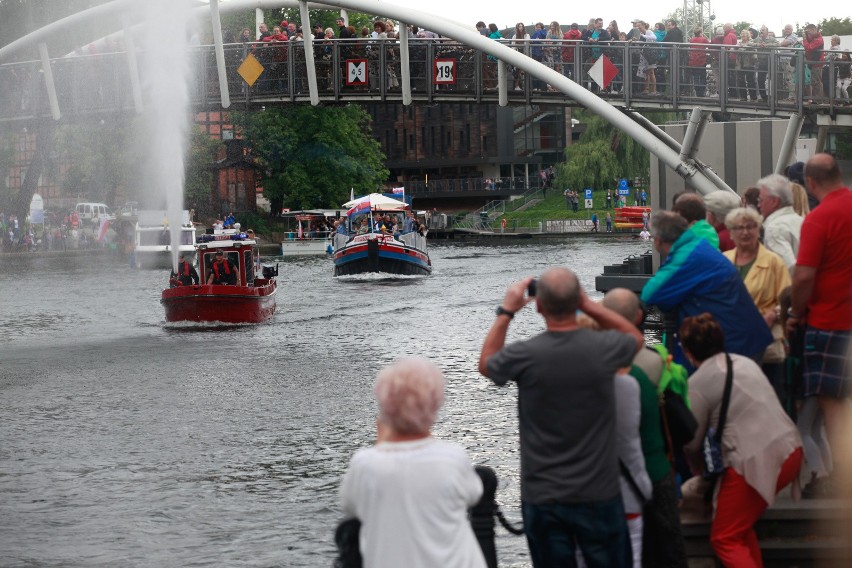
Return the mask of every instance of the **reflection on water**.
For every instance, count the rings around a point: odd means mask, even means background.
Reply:
[[[647,244],[631,240],[567,240],[547,243],[441,245],[432,247],[433,275],[399,280],[381,276],[334,278],[330,261],[323,257],[281,261],[276,315],[268,325],[221,328],[165,327],[158,295],[167,282],[167,272],[137,271],[106,257],[4,257],[0,278],[0,372],[0,565],[329,566],[333,553],[332,531],[340,516],[336,488],[350,456],[374,437],[375,409],[371,385],[378,369],[396,358],[417,353],[431,358],[446,372],[447,400],[434,434],[464,444],[476,462],[494,466],[500,480],[498,496],[509,518],[519,519],[517,424],[515,388],[496,388],[476,372],[479,348],[508,283],[558,264],[575,270],[588,291],[604,265],[647,250]],[[501,532],[498,543],[501,566],[529,566],[524,540]],[[530,307],[513,319],[509,340],[541,331],[543,323]]]

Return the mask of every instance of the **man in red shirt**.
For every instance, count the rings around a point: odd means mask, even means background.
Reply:
[[[824,40],[815,24],[808,24],[805,28],[805,36],[802,40],[802,44],[805,49],[805,65],[810,66],[811,82],[810,86],[805,86],[805,93],[815,98],[819,98],[824,97],[822,77],[822,70],[823,66],[821,62],[824,61]]]
[[[736,100],[738,93],[737,85],[736,50],[728,48],[723,53],[727,55],[727,63],[728,67],[727,76],[727,87],[728,99]],[[739,43],[736,31],[731,23],[727,23],[723,25],[724,38],[721,43],[726,46],[735,46]]]
[[[788,311],[787,332],[793,332],[800,326],[805,326],[805,340],[803,397],[816,396],[824,417],[829,443],[836,457],[840,448],[846,416],[846,399],[850,391],[849,341],[852,336],[852,249],[849,245],[852,234],[852,191],[843,186],[838,164],[830,154],[821,153],[815,155],[806,163],[804,173],[807,189],[821,204],[807,216],[802,224],[799,251],[793,276],[792,305]]]
[[[692,94],[688,90],[690,82],[695,90],[695,96],[700,97],[705,97],[705,92],[707,71],[706,67],[708,60],[708,52],[705,45],[710,44],[710,40],[704,37],[702,28],[696,27],[693,32],[693,37],[689,39],[690,47],[688,62],[688,67],[686,75],[687,90],[684,94],[688,96]]]

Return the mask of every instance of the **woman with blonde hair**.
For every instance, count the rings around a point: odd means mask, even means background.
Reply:
[[[779,307],[780,296],[783,290],[791,285],[790,273],[781,257],[764,246],[759,240],[763,219],[761,215],[752,208],[742,207],[730,211],[724,219],[736,247],[723,253],[735,266],[756,306],[772,333],[774,341],[767,348],[762,357],[762,369],[775,389],[782,404],[786,404],[787,392],[785,385],[785,364],[786,352],[783,329],[780,322]]]
[[[462,568],[486,568],[485,560],[467,517],[468,508],[476,504],[483,492],[482,483],[464,449],[457,444],[434,439],[430,432],[444,399],[444,381],[441,371],[427,359],[412,357],[399,360],[379,372],[374,389],[379,407],[376,446],[356,451],[342,482],[340,492],[344,515],[360,519],[359,546],[364,565],[373,568],[408,566],[450,566]]]

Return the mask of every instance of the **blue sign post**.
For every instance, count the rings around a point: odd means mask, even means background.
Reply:
[[[628,185],[628,183],[626,179],[619,180],[619,184],[617,192],[619,196],[629,196],[630,191]]]
[[[584,198],[587,199],[593,199],[593,190],[589,188],[585,189],[584,190]]]

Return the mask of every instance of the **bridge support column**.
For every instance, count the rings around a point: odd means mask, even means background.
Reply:
[[[313,44],[313,35],[311,32],[311,27],[307,2],[306,0],[299,0],[299,5],[303,34],[304,51],[309,91],[311,106],[317,106],[319,102]]]
[[[402,93],[402,101],[404,106],[409,106],[412,102],[410,78],[409,55],[408,28],[405,22],[399,22],[399,36],[400,52],[401,74],[400,78]]]
[[[827,140],[829,130],[829,126],[819,126],[817,136],[816,143],[816,147],[815,151],[818,153],[824,152]]]
[[[792,160],[796,142],[798,139],[804,120],[802,113],[795,113],[790,116],[784,138],[776,165],[774,173],[783,174],[786,168]]]
[[[701,108],[696,107],[692,110],[680,153],[681,160],[693,159],[697,153],[701,138],[707,123],[709,119],[709,115],[705,114]]]
[[[499,106],[504,107],[508,105],[508,96],[507,92],[508,86],[508,69],[506,63],[501,60],[498,60],[497,78],[498,98],[498,102]]]
[[[261,8],[255,8],[255,27],[254,31],[255,39],[258,39],[258,33],[259,25],[264,22],[264,10]]]
[[[141,115],[144,109],[142,100],[141,83],[139,76],[136,54],[135,43],[128,16],[122,17],[122,23],[124,34],[124,38],[133,100],[136,113]]]
[[[38,43],[38,48],[41,60],[43,74],[51,112],[54,120],[59,120],[61,115],[58,103],[52,71],[47,46],[44,42]]]
[[[222,108],[230,108],[230,96],[227,78],[227,73],[224,55],[223,42],[218,0],[210,0],[210,13],[214,44],[214,48],[216,60],[221,101]]]
[[[637,112],[633,111],[624,111],[628,116],[671,149],[679,154],[680,165],[673,168],[680,176],[687,180],[704,177],[713,185],[709,187],[697,181],[694,185],[702,195],[716,190],[733,191],[711,168],[694,157],[698,149],[698,144],[708,121],[710,117],[700,109],[694,109],[690,119],[690,124],[685,135],[684,144],[680,144],[664,131],[645,117]],[[690,127],[693,131],[690,136]],[[692,140],[686,140],[691,136]]]

